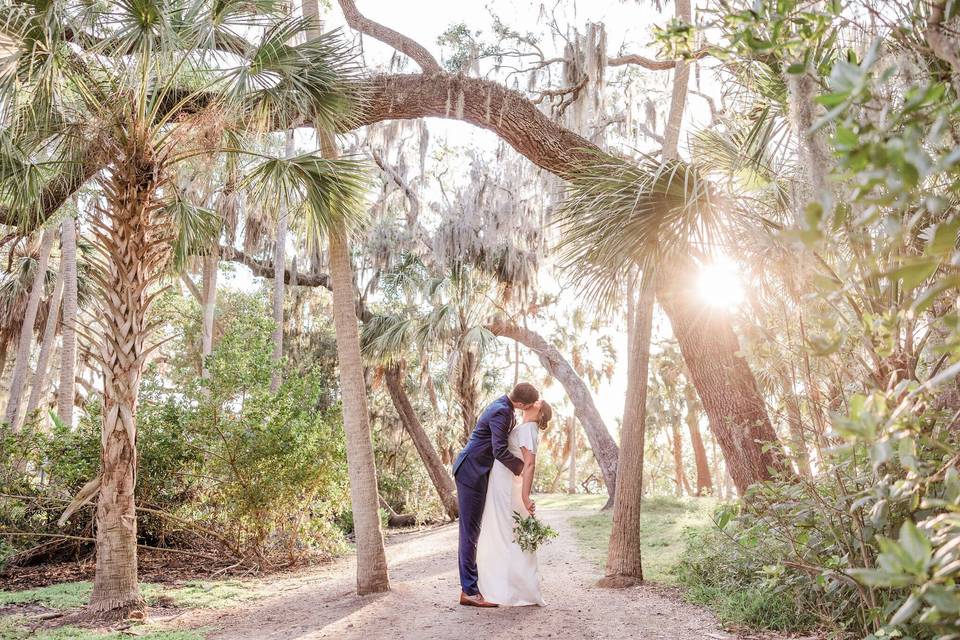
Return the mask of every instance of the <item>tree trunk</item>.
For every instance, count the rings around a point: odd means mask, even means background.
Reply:
[[[710,468],[704,444],[701,435],[699,425],[699,403],[696,396],[696,389],[688,383],[683,386],[686,406],[686,421],[691,440],[691,444],[694,451],[696,465],[697,479],[696,496],[708,495],[713,493],[713,486]]]
[[[466,445],[479,417],[478,407],[479,403],[477,385],[477,371],[479,363],[475,354],[468,350],[464,350],[459,353],[455,388],[456,398],[460,408],[463,428],[461,445]]]
[[[809,453],[807,449],[799,400],[796,394],[792,379],[785,369],[778,369],[780,376],[784,402],[787,414],[787,420],[790,436],[792,454],[800,473],[806,477],[812,477]]]
[[[647,394],[647,374],[649,363],[654,297],[653,287],[645,277],[633,314],[633,326],[627,329],[633,334],[629,340],[627,397],[621,434],[622,453],[618,467],[612,522],[605,576],[598,584],[603,587],[622,588],[642,582],[640,526],[645,437],[645,413]],[[633,306],[632,291],[628,299]]]
[[[388,367],[385,371],[385,382],[394,405],[425,466],[446,513],[451,520],[458,518],[458,503],[455,491],[454,481],[441,461],[428,435],[422,425],[404,389],[402,373],[399,367]]]
[[[61,228],[61,261],[64,279],[62,309],[62,343],[60,361],[60,378],[58,388],[58,417],[68,428],[73,426],[73,410],[75,401],[76,351],[76,326],[78,306],[78,292],[76,255],[77,233],[75,220],[72,216],[65,219]]]
[[[142,370],[150,350],[144,343],[149,332],[148,311],[154,295],[149,290],[161,272],[170,248],[157,251],[157,242],[168,233],[155,192],[162,178],[160,170],[148,159],[134,157],[114,164],[109,183],[104,185],[108,207],[93,222],[95,235],[105,262],[98,314],[101,330],[100,356],[103,373],[102,442],[100,470],[101,480],[96,513],[96,572],[89,606],[94,612],[140,610],[144,604],[138,589],[137,526],[134,495],[138,460],[136,415]]]
[[[683,461],[683,455],[682,434],[676,420],[671,420],[671,430],[672,440],[671,444],[674,464],[675,495],[678,497],[682,496],[684,488],[688,484],[685,475]]]
[[[683,114],[687,97],[690,72],[690,63],[683,61],[678,61],[675,66],[672,87],[671,105],[665,127],[662,157],[666,159],[676,159],[678,146]],[[675,0],[675,12],[677,17],[687,23],[692,23],[692,9],[690,0]]]
[[[273,347],[271,362],[274,368],[271,377],[270,391],[276,393],[282,382],[282,375],[281,364],[283,353],[285,274],[286,276],[285,262],[287,234],[289,222],[288,217],[288,208],[285,203],[281,205],[277,226],[274,253],[274,287],[272,301],[272,308],[275,327],[272,335]],[[289,158],[294,155],[294,131],[289,129],[286,133],[285,156]]]
[[[710,425],[723,452],[727,467],[741,496],[750,484],[772,478],[775,473],[790,475],[790,469],[777,451],[780,443],[772,427],[752,372],[740,352],[740,347],[727,312],[719,309],[709,309],[698,299],[696,284],[697,272],[693,260],[677,256],[671,268],[663,270],[658,282],[657,296],[670,321],[694,385],[710,421]]]
[[[568,493],[572,494],[576,493],[577,470],[576,463],[577,452],[578,446],[576,421],[571,418],[568,422],[568,428],[570,451],[570,457],[568,471]]]
[[[4,420],[16,431],[18,427],[19,410],[25,384],[29,370],[33,332],[41,300],[44,294],[45,280],[49,259],[56,235],[55,229],[49,227],[44,230],[41,241],[39,254],[24,316],[22,320],[17,352],[10,384],[9,396]]]
[[[389,579],[378,509],[377,475],[374,460],[356,314],[353,273],[347,240],[343,233],[334,231],[329,236],[330,273],[333,286],[333,308],[348,460],[348,470],[357,552],[357,594],[362,595],[389,590]]]
[[[501,319],[486,327],[495,335],[505,337],[518,341],[536,353],[541,363],[548,372],[562,384],[574,408],[576,416],[586,432],[588,441],[599,466],[610,497],[615,495],[619,449],[606,427],[595,405],[588,387],[558,350],[537,333],[527,328],[521,327]]]
[[[217,295],[217,282],[219,266],[219,255],[217,249],[212,249],[210,254],[203,257],[202,278],[202,295],[201,299],[202,311],[201,374],[203,378],[208,378],[207,360],[212,353],[214,334],[215,314]]]
[[[378,507],[377,473],[374,458],[356,312],[356,293],[348,241],[344,232],[335,229],[329,235],[330,280],[333,287],[333,311],[348,463],[348,471],[357,555],[357,595],[388,591],[390,585]],[[336,148],[331,135],[318,131],[324,156],[330,158],[336,156]]]
[[[56,338],[56,330],[59,322],[61,301],[64,285],[64,265],[61,259],[61,263],[56,284],[48,304],[48,311],[36,369],[25,413],[27,417],[38,407],[47,385],[47,377],[50,358]],[[42,421],[45,425],[47,421],[45,417]]]

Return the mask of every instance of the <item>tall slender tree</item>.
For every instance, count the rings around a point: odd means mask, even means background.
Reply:
[[[700,431],[699,421],[700,409],[699,401],[696,396],[696,391],[690,383],[684,383],[683,388],[685,407],[685,419],[690,437],[695,459],[697,479],[696,484],[696,496],[713,493],[713,485],[710,468],[706,451]]]
[[[38,407],[47,386],[49,363],[56,339],[57,328],[60,320],[60,311],[65,279],[65,263],[61,260],[54,289],[49,299],[46,319],[35,371],[28,400],[25,411],[25,416],[32,414]]]
[[[73,412],[75,401],[76,353],[76,329],[78,306],[77,245],[77,232],[76,221],[72,215],[68,215],[61,224],[61,261],[64,279],[63,298],[62,339],[57,404],[58,418],[70,428],[73,424]]]
[[[48,263],[51,251],[57,235],[55,229],[49,226],[44,229],[40,242],[39,253],[26,309],[22,323],[5,415],[5,422],[16,430],[18,426],[22,398],[25,384],[29,374],[34,328],[40,304],[45,292]]]
[[[628,395],[621,433],[621,455],[613,507],[612,526],[608,549],[605,577],[599,581],[601,587],[620,588],[635,585],[643,580],[640,527],[645,438],[645,408],[647,396],[647,376],[641,376],[635,370],[630,372],[640,383],[634,394]],[[630,352],[628,356],[628,368],[648,370],[650,353],[654,292],[648,275],[641,284],[634,317],[633,338],[630,342]],[[628,294],[635,295],[632,289]]]

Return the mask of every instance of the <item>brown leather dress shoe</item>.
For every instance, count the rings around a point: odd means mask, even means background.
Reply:
[[[460,595],[460,605],[484,608],[495,608],[499,606],[498,604],[489,602],[485,600],[481,593],[471,596],[462,591]]]

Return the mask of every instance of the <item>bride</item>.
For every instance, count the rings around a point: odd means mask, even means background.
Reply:
[[[541,400],[524,410],[522,423],[511,431],[508,440],[508,451],[525,462],[521,476],[516,476],[498,460],[494,462],[489,477],[477,551],[477,561],[480,591],[487,601],[507,606],[546,605],[541,595],[538,565],[535,552],[524,552],[514,540],[514,511],[525,517],[535,513],[535,505],[530,496],[535,467],[538,430],[546,429],[552,416],[551,406]]]

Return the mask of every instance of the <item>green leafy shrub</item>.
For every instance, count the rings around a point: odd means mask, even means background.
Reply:
[[[138,533],[141,543],[156,546],[202,546],[262,565],[293,562],[317,552],[327,554],[341,550],[344,536],[333,520],[348,504],[345,452],[339,406],[331,402],[330,372],[313,366],[287,376],[277,393],[270,392],[272,323],[260,298],[240,294],[226,298],[220,320],[224,332],[208,361],[209,379],[179,369],[171,371],[169,362],[152,364],[144,374],[137,417],[139,459],[137,481]],[[0,528],[34,535],[11,537],[12,546],[21,549],[49,539],[44,535],[65,533],[83,538],[92,537],[92,504],[80,510],[62,529],[55,524],[65,507],[84,484],[97,476],[100,457],[100,409],[97,402],[90,402],[76,427],[70,429],[56,421],[48,433],[29,422],[19,433],[0,433],[0,493],[17,498],[0,499]],[[170,379],[179,380],[179,387],[170,388]]]

